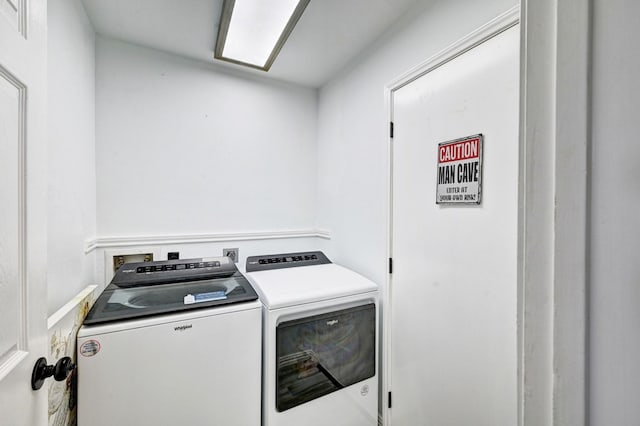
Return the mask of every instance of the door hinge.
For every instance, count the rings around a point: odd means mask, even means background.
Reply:
[[[393,263],[392,258],[387,259],[389,260],[389,273],[391,274],[393,271]]]
[[[390,392],[388,392],[388,408],[392,408],[392,393]]]
[[[392,122],[390,122],[390,138],[393,138],[394,136],[394,123]]]

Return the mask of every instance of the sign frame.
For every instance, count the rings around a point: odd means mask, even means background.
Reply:
[[[482,172],[484,141],[484,135],[481,133],[443,142],[437,144],[436,173],[436,204],[462,205],[480,205],[482,201]],[[455,149],[445,150],[449,146],[455,146]]]

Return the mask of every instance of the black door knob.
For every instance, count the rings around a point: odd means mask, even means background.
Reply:
[[[53,376],[56,381],[64,381],[76,367],[73,363],[70,357],[63,357],[54,365],[47,365],[47,360],[43,356],[37,360],[32,373],[31,384],[33,390],[39,390],[42,386],[47,378]]]

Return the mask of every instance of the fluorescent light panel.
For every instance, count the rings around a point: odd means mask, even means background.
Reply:
[[[310,0],[225,0],[216,46],[215,58],[225,60],[261,69],[268,70]]]

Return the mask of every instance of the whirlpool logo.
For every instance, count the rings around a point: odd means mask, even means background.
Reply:
[[[174,327],[174,331],[184,331],[193,327],[192,324],[186,324],[188,325],[183,325]]]
[[[329,326],[333,326],[337,324],[338,324],[339,321],[337,319],[333,319],[333,320],[328,321],[325,323]]]

